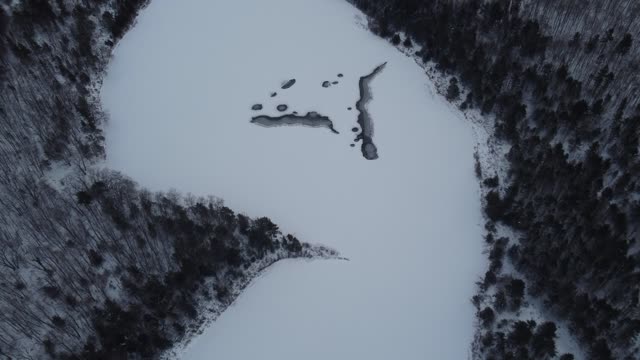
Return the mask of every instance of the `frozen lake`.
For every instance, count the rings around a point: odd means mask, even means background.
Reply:
[[[124,172],[152,190],[176,189],[200,195],[212,194],[223,198],[229,207],[252,216],[266,216],[303,241],[333,246],[352,261],[282,261],[253,283],[228,310],[185,350],[184,360],[233,359],[325,360],[330,359],[467,359],[473,332],[474,311],[470,300],[483,267],[480,202],[473,170],[473,140],[471,127],[435,93],[422,69],[411,59],[362,28],[363,16],[345,0],[234,0],[188,0],[182,1],[154,0],[117,48],[102,90],[103,105],[112,117],[107,127],[107,166]],[[371,161],[363,158],[359,144],[351,148],[357,123],[358,80],[384,61],[387,67],[371,82],[373,98],[367,107],[374,123],[373,136],[380,158]],[[258,114],[283,115],[275,107],[282,104],[302,115],[313,110],[330,118],[339,134],[320,128],[301,126],[261,127],[249,121]],[[283,82],[295,78],[296,84],[282,90]],[[253,104],[264,105],[261,111],[250,110]]]

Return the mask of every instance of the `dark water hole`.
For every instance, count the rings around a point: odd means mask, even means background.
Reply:
[[[371,73],[360,78],[359,83],[360,98],[356,103],[356,108],[359,112],[357,121],[363,131],[356,137],[355,141],[362,140],[361,150],[363,157],[368,160],[374,160],[378,158],[378,151],[373,139],[373,120],[368,112],[367,105],[373,97],[370,85],[371,81],[383,70],[386,65],[386,62],[376,67]]]
[[[251,123],[266,127],[273,127],[299,125],[316,128],[321,127],[327,128],[335,134],[339,134],[339,132],[334,128],[333,123],[327,116],[320,115],[319,113],[312,111],[304,115],[298,115],[294,113],[289,114],[285,114],[281,116],[275,117],[264,115],[257,116],[252,118]]]

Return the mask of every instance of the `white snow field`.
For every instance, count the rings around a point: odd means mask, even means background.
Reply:
[[[473,171],[474,140],[470,125],[434,91],[423,70],[411,59],[363,28],[364,16],[344,0],[182,0],[153,0],[116,50],[100,95],[111,119],[107,127],[107,166],[121,171],[153,190],[176,189],[198,195],[212,194],[223,198],[229,207],[252,216],[266,216],[303,241],[333,246],[351,261],[285,261],[277,264],[251,285],[225,313],[190,344],[183,353],[183,360],[234,359],[324,360],[329,359],[468,359],[475,316],[470,300],[484,267],[479,194]],[[388,66],[372,81],[373,99],[369,105],[379,160],[364,160],[358,144],[350,148],[357,115],[358,79],[386,60]],[[267,128],[250,123],[251,117],[266,112],[275,116],[278,103],[302,114],[314,110],[331,118],[339,135],[327,129],[298,126]],[[279,85],[293,77],[298,82],[285,91]],[[263,104],[264,112],[251,111],[252,104]],[[321,86],[324,80],[340,82],[326,89]]]

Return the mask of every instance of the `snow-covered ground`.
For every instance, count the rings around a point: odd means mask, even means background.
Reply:
[[[248,288],[231,307],[184,351],[184,360],[217,359],[467,359],[473,334],[474,310],[470,300],[475,291],[474,283],[484,271],[480,204],[473,162],[474,142],[471,126],[438,95],[422,69],[412,60],[363,28],[364,16],[343,0],[217,0],[153,1],[117,48],[102,90],[103,104],[111,116],[107,130],[107,166],[122,171],[153,190],[175,189],[200,195],[212,194],[223,198],[228,206],[251,216],[266,216],[302,240],[335,247],[351,261],[280,262]],[[358,145],[349,147],[355,135],[350,129],[357,126],[358,79],[386,60],[388,66],[372,81],[373,99],[369,105],[379,160],[364,160]],[[249,123],[252,116],[262,114],[278,115],[277,104],[287,104],[292,112],[316,111],[330,117],[339,135],[323,128],[296,126],[266,128]],[[295,77],[295,86],[282,91],[280,84]],[[250,110],[256,102],[264,106],[263,112]],[[340,82],[323,89],[323,80]]]

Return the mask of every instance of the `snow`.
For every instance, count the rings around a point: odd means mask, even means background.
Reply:
[[[221,197],[230,208],[254,216],[267,216],[303,241],[326,244],[341,251],[351,261],[280,262],[249,286],[234,304],[184,350],[184,360],[265,358],[272,359],[468,359],[474,324],[474,310],[470,300],[484,265],[479,191],[473,168],[474,139],[470,124],[441,97],[416,62],[361,27],[365,17],[344,0],[286,0],[188,1],[153,0],[116,50],[100,95],[111,119],[106,129],[107,166],[121,171],[153,190],[177,189],[199,195],[212,194]],[[350,129],[357,125],[358,79],[386,60],[389,65],[372,81],[373,99],[368,106],[374,122],[374,139],[380,158],[371,162],[363,158],[359,146],[349,147],[355,135]],[[302,115],[311,110],[330,117],[340,134],[336,135],[326,129],[297,126],[265,128],[250,123],[251,117],[259,114],[278,115],[276,105],[285,104]],[[294,77],[297,83],[287,90],[280,89],[281,83]],[[264,111],[251,111],[252,104],[263,103]],[[324,80],[340,82],[323,89]]]

